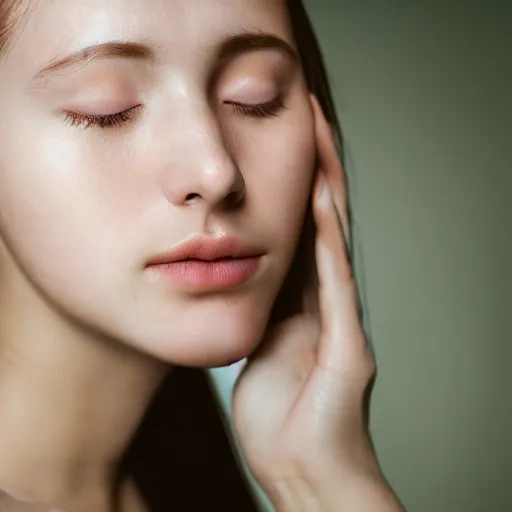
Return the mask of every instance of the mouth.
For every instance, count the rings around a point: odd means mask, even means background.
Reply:
[[[247,246],[237,239],[231,238],[212,239],[196,238],[179,245],[169,252],[157,256],[149,261],[145,268],[150,271],[156,272],[172,281],[177,286],[188,291],[203,292],[219,291],[233,288],[249,281],[256,273],[260,265],[264,252],[257,248]]]

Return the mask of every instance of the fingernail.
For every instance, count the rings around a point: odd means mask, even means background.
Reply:
[[[319,174],[319,193],[318,200],[320,206],[325,208],[331,205],[332,199],[330,188],[323,174]]]

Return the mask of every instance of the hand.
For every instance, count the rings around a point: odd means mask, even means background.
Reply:
[[[315,248],[319,281],[319,315],[306,311],[284,321],[268,332],[259,349],[248,361],[235,387],[233,399],[234,423],[240,443],[250,469],[274,503],[286,501],[286,493],[301,495],[303,510],[314,510],[313,505],[306,507],[306,500],[319,505],[330,500],[335,493],[339,493],[343,482],[372,481],[382,485],[383,481],[367,427],[367,393],[375,375],[375,362],[359,320],[356,288],[347,251],[348,225],[347,189],[332,132],[316,100],[312,98],[316,129],[319,168],[313,194],[313,213],[317,231]],[[339,510],[340,501],[335,498],[334,510]],[[332,493],[327,500],[321,493]]]

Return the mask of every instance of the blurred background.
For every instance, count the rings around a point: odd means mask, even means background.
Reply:
[[[330,70],[347,149],[347,169],[351,179],[351,195],[360,246],[359,259],[372,335],[380,371],[373,402],[373,433],[385,472],[410,512],[512,512],[512,337],[509,320],[512,316],[512,30],[512,1],[417,1],[313,0],[308,3]]]

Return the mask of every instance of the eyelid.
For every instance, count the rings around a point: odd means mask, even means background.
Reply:
[[[70,111],[65,111],[65,120],[74,127],[78,127],[89,128],[97,125],[100,128],[111,128],[120,127],[132,120],[137,112],[142,106],[141,104],[110,114],[99,115],[85,114]]]
[[[63,109],[65,113],[70,112],[79,116],[92,117],[103,117],[116,114],[134,109],[140,106],[141,104],[134,101],[116,101],[108,100],[98,101],[94,98],[89,98],[87,101],[73,102],[75,104]]]
[[[71,111],[65,111],[65,121],[75,127],[81,127],[85,129],[92,127],[98,127],[102,129],[112,128],[119,128],[134,120],[134,116],[143,105],[139,104],[124,110],[112,114],[100,115],[83,114]],[[250,103],[228,100],[222,102],[226,105],[231,106],[235,113],[242,117],[258,119],[269,118],[278,116],[280,112],[286,108],[284,101],[284,96],[281,94],[269,101],[257,103]]]
[[[224,101],[224,104],[231,106],[235,111],[238,114],[245,117],[262,118],[275,117],[286,107],[284,100],[284,96],[281,94],[269,101],[257,103],[249,103],[230,100]]]

